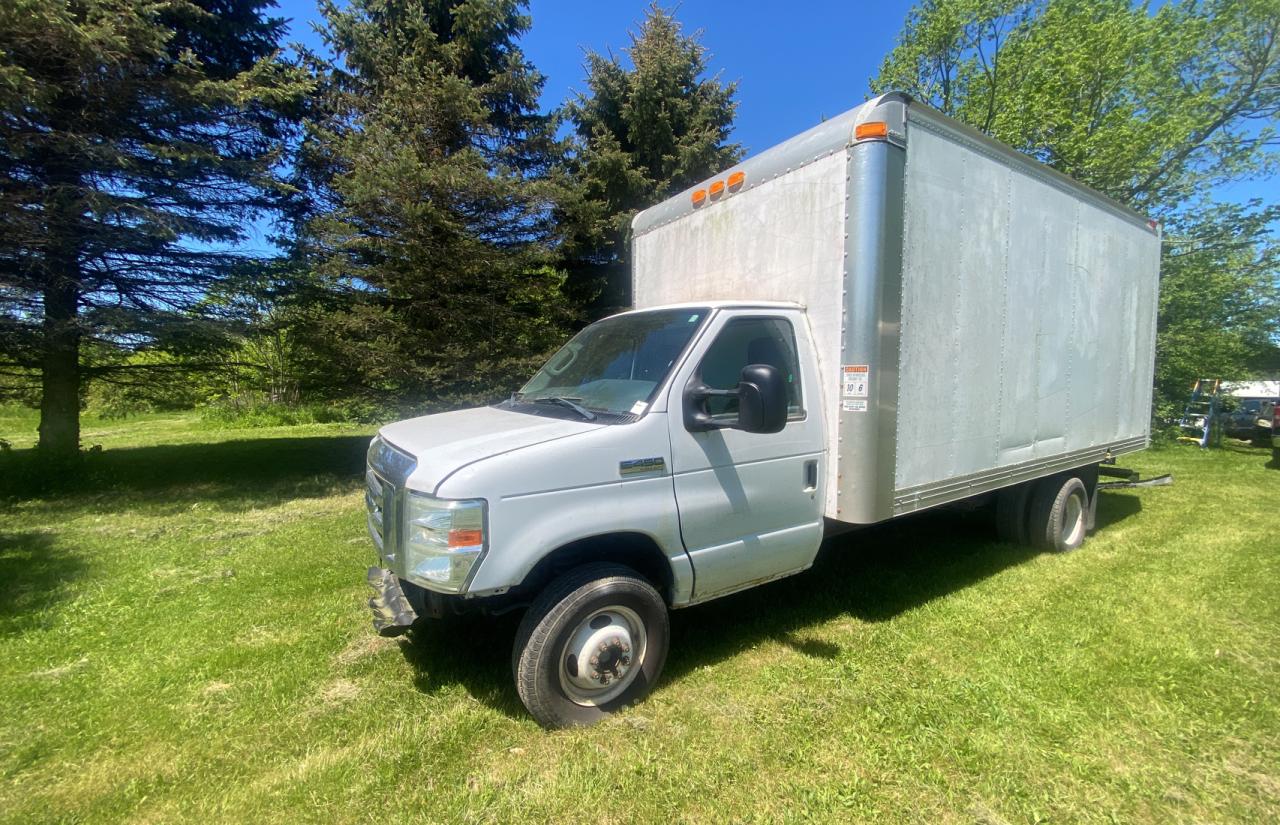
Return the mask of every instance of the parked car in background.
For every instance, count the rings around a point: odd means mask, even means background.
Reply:
[[[1280,433],[1276,426],[1276,411],[1280,405],[1280,401],[1272,400],[1263,403],[1257,416],[1255,416],[1252,432],[1252,441],[1255,446],[1264,447],[1280,447]]]
[[[1222,412],[1216,420],[1222,428],[1222,432],[1229,437],[1248,440],[1255,439],[1257,422],[1265,414],[1266,406],[1280,400],[1280,380],[1256,380],[1254,381],[1224,382],[1222,386],[1223,401]],[[1267,446],[1271,445],[1268,439]]]
[[[1229,437],[1243,439],[1251,439],[1254,435],[1255,425],[1263,411],[1264,405],[1270,403],[1268,399],[1258,398],[1237,399],[1235,408],[1221,414],[1221,421],[1224,433]]]

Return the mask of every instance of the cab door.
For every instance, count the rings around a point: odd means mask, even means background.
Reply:
[[[672,470],[682,536],[694,569],[694,601],[699,601],[810,566],[822,539],[825,441],[817,371],[803,313],[797,310],[719,310],[674,381],[668,403],[672,451]],[[685,389],[694,381],[716,389],[734,389],[744,366],[764,363],[778,368],[788,385],[788,419],[782,431],[770,434],[750,433],[728,427],[706,431],[689,431],[683,401]],[[737,422],[737,398],[715,396],[703,402],[714,420],[730,425]]]

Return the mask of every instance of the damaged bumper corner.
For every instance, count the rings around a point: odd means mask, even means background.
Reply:
[[[379,567],[369,567],[367,577],[367,581],[374,591],[374,596],[367,601],[372,613],[373,625],[378,634],[385,637],[392,637],[404,634],[418,617],[400,585],[398,577],[390,571]]]

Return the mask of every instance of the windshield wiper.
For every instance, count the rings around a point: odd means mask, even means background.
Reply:
[[[560,396],[547,396],[528,399],[519,399],[531,403],[553,403],[570,409],[579,415],[584,419],[590,421],[594,421],[597,417],[595,413],[577,403],[576,400]]]

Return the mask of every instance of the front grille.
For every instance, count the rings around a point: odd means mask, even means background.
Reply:
[[[390,569],[398,571],[397,558],[399,553],[398,540],[398,518],[400,494],[408,477],[416,465],[416,459],[377,437],[371,443],[367,456],[366,485],[365,497],[369,532],[380,556]]]
[[[383,482],[371,468],[366,471],[366,487],[365,498],[368,515],[368,524],[371,536],[380,553],[384,553],[384,533],[386,521],[386,515],[389,509],[387,498],[387,493],[394,490],[391,484]]]

